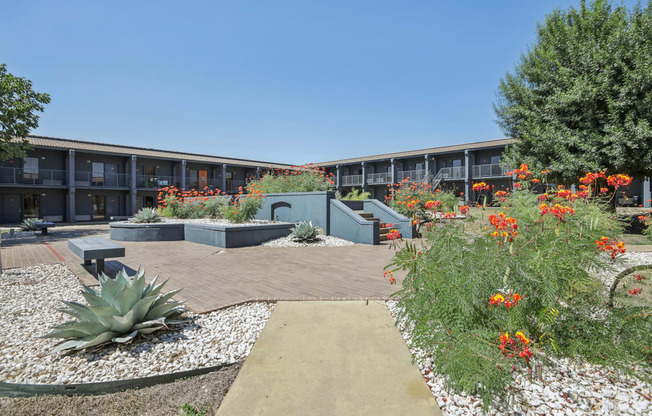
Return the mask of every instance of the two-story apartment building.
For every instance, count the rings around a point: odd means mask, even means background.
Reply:
[[[460,144],[410,151],[390,153],[318,163],[335,176],[337,189],[346,194],[354,188],[370,193],[372,198],[383,200],[389,193],[389,184],[393,184],[406,180],[410,182],[422,182],[427,176],[429,184],[452,190],[458,195],[464,195],[467,201],[475,201],[479,197],[472,189],[473,183],[483,181],[492,186],[495,191],[509,189],[512,178],[506,175],[508,170],[503,166],[501,158],[506,146],[513,142],[512,138],[502,139]],[[626,205],[650,207],[651,184],[649,179],[642,181],[635,180],[626,191],[627,198],[621,197],[621,201]]]
[[[236,193],[248,178],[259,175],[270,167],[288,169],[290,165],[233,158],[38,136],[31,136],[27,138],[33,148],[25,158],[17,158],[0,162],[0,224],[15,224],[26,218],[36,217],[55,222],[104,221],[114,218],[130,216],[142,207],[154,207],[157,203],[157,189],[170,185],[187,189],[219,189],[228,193]],[[355,188],[371,193],[371,197],[383,201],[389,193],[388,185],[403,181],[418,182],[426,180],[435,186],[453,190],[459,195],[463,193],[467,201],[475,201],[478,196],[472,190],[472,183],[482,181],[494,186],[494,190],[507,190],[512,182],[501,162],[501,156],[505,148],[513,139],[501,139],[361,157],[318,163],[335,176],[337,189],[345,194]],[[651,185],[648,180],[636,181],[626,190],[628,205],[649,205]]]
[[[0,163],[0,223],[18,223],[25,218],[36,217],[55,222],[104,221],[114,217],[126,217],[143,207],[154,207],[157,202],[157,189],[169,185],[189,189],[218,189],[231,193],[237,192],[247,179],[270,167],[288,168],[288,165],[224,157],[55,138],[35,136],[29,136],[28,140],[32,147],[26,158],[15,158]]]

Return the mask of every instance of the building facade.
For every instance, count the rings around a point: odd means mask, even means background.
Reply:
[[[290,165],[232,158],[38,136],[31,136],[27,138],[33,148],[25,158],[17,158],[0,162],[0,224],[16,224],[27,218],[36,217],[55,222],[104,221],[127,218],[143,207],[155,207],[157,203],[157,189],[171,185],[181,189],[219,189],[228,193],[236,193],[248,178],[256,176],[269,168],[289,169]],[[475,201],[478,196],[472,191],[472,183],[482,181],[494,186],[495,190],[508,190],[511,180],[501,162],[501,156],[505,148],[513,139],[502,139],[323,162],[318,164],[334,175],[337,189],[345,195],[354,188],[371,193],[371,197],[383,201],[389,193],[389,185],[403,181],[420,182],[425,181],[464,196],[467,201]],[[650,207],[650,180],[633,182],[622,201],[627,205]]]
[[[288,168],[288,165],[214,156],[46,137],[30,136],[28,140],[32,147],[25,158],[15,158],[0,163],[0,224],[16,224],[27,218],[37,217],[56,222],[106,221],[130,216],[140,208],[157,206],[157,188],[173,185],[180,189],[218,189],[231,193],[237,192],[247,179],[270,167]]]

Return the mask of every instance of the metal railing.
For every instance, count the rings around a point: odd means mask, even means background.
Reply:
[[[224,191],[231,193],[237,192],[239,191],[239,187],[243,187],[243,191],[246,184],[245,180],[226,179],[226,188],[228,188]]]
[[[476,165],[472,166],[472,177],[475,179],[486,178],[503,177],[507,176],[506,173],[509,170],[505,168],[500,164],[487,164],[483,165]]]
[[[38,173],[34,172],[25,172],[25,170],[21,168],[1,167],[0,170],[0,184],[11,185],[35,185],[58,186],[62,186],[67,184],[65,170],[38,169]]]
[[[441,175],[441,180],[462,180],[466,179],[465,166],[459,166],[457,167],[453,167],[443,168],[439,171],[437,176]]]
[[[75,185],[79,187],[101,187],[105,188],[114,187],[130,187],[130,175],[126,174],[116,174],[106,173],[102,175],[95,175],[91,172],[83,172],[77,171],[75,174]]]
[[[180,187],[180,178],[172,176],[150,175],[137,175],[136,180],[136,186],[139,188],[148,188],[157,189],[163,187],[169,186],[173,186]]]
[[[425,170],[410,170],[406,171],[397,171],[397,177],[398,183],[407,179],[410,182],[419,182],[423,181],[425,174]]]
[[[371,185],[378,184],[386,184],[391,182],[391,172],[382,172],[380,173],[375,173],[367,174],[367,184]]]
[[[361,186],[362,184],[362,175],[346,175],[341,177],[342,181],[342,186]]]

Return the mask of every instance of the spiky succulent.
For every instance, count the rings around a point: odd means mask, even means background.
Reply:
[[[41,222],[43,222],[43,220],[38,218],[29,218],[25,220],[20,224],[20,229],[23,231],[36,231],[39,229],[36,227],[36,223]]]
[[[132,222],[139,223],[155,223],[161,221],[160,215],[155,208],[142,208],[132,217]]]
[[[183,311],[182,302],[167,302],[182,289],[173,290],[159,297],[159,293],[167,281],[156,285],[157,276],[146,286],[145,272],[140,269],[132,279],[123,268],[113,280],[103,273],[99,276],[100,288],[96,290],[85,285],[82,293],[89,306],[74,302],[63,301],[68,306],[58,310],[77,319],[53,328],[44,338],[63,338],[67,339],[54,349],[54,353],[69,349],[81,350],[109,342],[124,343],[131,342],[138,334],[149,334],[183,321],[175,320]]]
[[[316,240],[319,233],[319,229],[310,222],[303,222],[303,221],[294,226],[291,233],[291,237],[294,241],[301,242],[312,242]]]

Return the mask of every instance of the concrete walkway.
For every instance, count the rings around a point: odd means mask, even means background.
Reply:
[[[279,302],[230,390],[216,414],[220,416],[234,416],[347,415],[409,415],[442,415],[417,366],[411,364],[411,355],[384,302],[378,301],[316,302]]]

